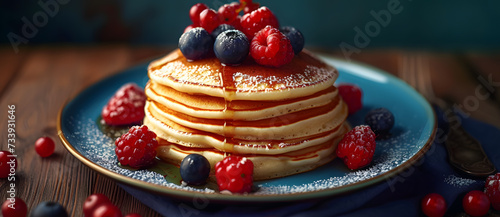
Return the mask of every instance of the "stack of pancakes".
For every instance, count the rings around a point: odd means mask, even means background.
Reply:
[[[179,165],[183,158],[189,154],[196,153],[203,155],[208,159],[212,167],[226,156],[231,155],[245,156],[254,162],[254,180],[260,180],[285,176],[310,170],[327,163],[336,157],[334,152],[338,142],[349,128],[345,121],[347,114],[347,107],[340,97],[337,90],[333,85],[338,75],[337,71],[306,51],[299,53],[289,64],[276,68],[261,66],[249,59],[239,66],[224,66],[215,58],[208,58],[191,62],[186,59],[178,49],[163,58],[151,63],[148,70],[150,80],[145,89],[147,97],[145,124],[157,134],[160,145],[157,150],[159,159]]]

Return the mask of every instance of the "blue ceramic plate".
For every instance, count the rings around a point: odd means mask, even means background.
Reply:
[[[327,57],[321,57],[327,62],[336,67],[340,73],[337,83],[354,83],[362,88],[364,95],[363,100],[364,108],[348,119],[352,126],[363,124],[364,115],[371,109],[379,107],[386,107],[394,113],[396,124],[389,139],[377,142],[377,146],[373,161],[370,166],[356,171],[349,171],[341,160],[337,159],[326,165],[312,171],[283,178],[257,182],[254,184],[260,188],[257,192],[246,195],[235,195],[221,194],[209,188],[195,188],[170,182],[161,174],[147,170],[130,170],[119,166],[114,153],[114,140],[101,132],[96,121],[99,117],[101,110],[115,91],[125,83],[134,82],[143,87],[148,80],[147,73],[147,64],[137,66],[103,80],[89,87],[63,106],[60,112],[58,123],[59,136],[66,148],[78,159],[91,168],[115,180],[134,187],[159,194],[185,199],[195,197],[202,197],[213,201],[244,202],[280,202],[302,200],[330,196],[356,190],[378,182],[383,181],[414,164],[427,150],[432,142],[436,124],[434,112],[428,102],[413,89],[400,80],[389,74],[377,69],[359,64]]]

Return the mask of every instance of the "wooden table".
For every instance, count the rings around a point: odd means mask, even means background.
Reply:
[[[86,197],[94,193],[104,193],[126,214],[135,212],[145,216],[160,216],[123,190],[113,181],[90,169],[66,151],[57,137],[56,126],[57,115],[63,103],[86,87],[110,75],[114,74],[131,66],[157,58],[173,49],[169,47],[134,47],[126,45],[80,46],[40,46],[23,48],[16,55],[10,47],[0,47],[0,113],[0,126],[1,150],[7,150],[7,139],[8,105],[15,105],[16,135],[15,151],[19,162],[16,173],[16,196],[22,198],[30,210],[42,201],[57,201],[65,207],[71,216],[81,216],[83,203]],[[445,96],[458,103],[467,103],[467,97],[474,96],[480,80],[479,76],[493,81],[492,98],[480,100],[476,110],[469,111],[471,116],[500,128],[500,94],[495,93],[500,89],[500,53],[467,53],[459,55],[449,53],[421,52],[394,50],[365,50],[358,54],[353,54],[350,59],[364,62],[394,74],[398,74],[398,57],[419,53],[429,58],[433,70],[432,81],[437,96]],[[55,154],[47,158],[42,158],[37,155],[34,148],[35,141],[41,136],[51,136],[56,142]],[[5,201],[10,182],[5,179],[0,179],[0,200]],[[338,58],[344,58],[340,52],[330,52]]]

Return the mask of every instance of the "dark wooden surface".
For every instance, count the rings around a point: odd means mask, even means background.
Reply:
[[[108,76],[139,63],[149,61],[169,52],[172,48],[160,47],[133,47],[125,45],[108,45],[104,46],[38,46],[23,49],[16,55],[10,47],[0,47],[0,132],[1,150],[7,150],[7,105],[15,105],[16,127],[16,145],[15,152],[18,156],[19,163],[16,173],[16,195],[26,201],[29,210],[42,201],[56,201],[64,205],[71,216],[82,216],[82,206],[86,197],[94,193],[102,193],[109,197],[125,214],[135,212],[145,216],[159,216],[158,214],[121,189],[114,181],[105,177],[90,169],[66,151],[57,137],[56,127],[57,115],[63,103],[88,86]],[[495,93],[500,90],[500,53],[466,53],[462,54],[393,50],[372,50],[352,55],[351,59],[375,66],[396,75],[399,69],[399,58],[417,53],[424,55],[429,59],[432,70],[432,83],[437,95],[451,99],[458,104],[466,102],[468,97],[474,96],[479,83],[479,76],[494,81],[492,98],[480,101],[476,109],[468,111],[472,117],[500,127],[500,94]],[[56,141],[56,150],[53,156],[46,158],[39,157],[35,152],[34,143],[40,136],[49,136]],[[9,182],[5,179],[0,179],[0,201],[6,200]],[[340,52],[330,52],[333,56],[344,59]]]

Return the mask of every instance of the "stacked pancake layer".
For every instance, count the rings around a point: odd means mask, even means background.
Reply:
[[[338,75],[337,71],[316,58],[306,51],[300,53],[288,64],[279,68],[271,68],[257,65],[249,61],[235,67],[224,66],[215,58],[209,58],[192,62],[187,61],[178,49],[165,57],[151,63],[148,70],[150,80],[145,90],[147,96],[145,124],[157,134],[160,144],[157,155],[163,160],[178,165],[187,154],[196,153],[204,155],[213,166],[227,155],[239,155],[248,157],[254,164],[254,179],[258,180],[285,176],[310,170],[327,163],[335,157],[334,151],[338,142],[349,128],[345,122],[347,115],[347,108],[333,85]]]

